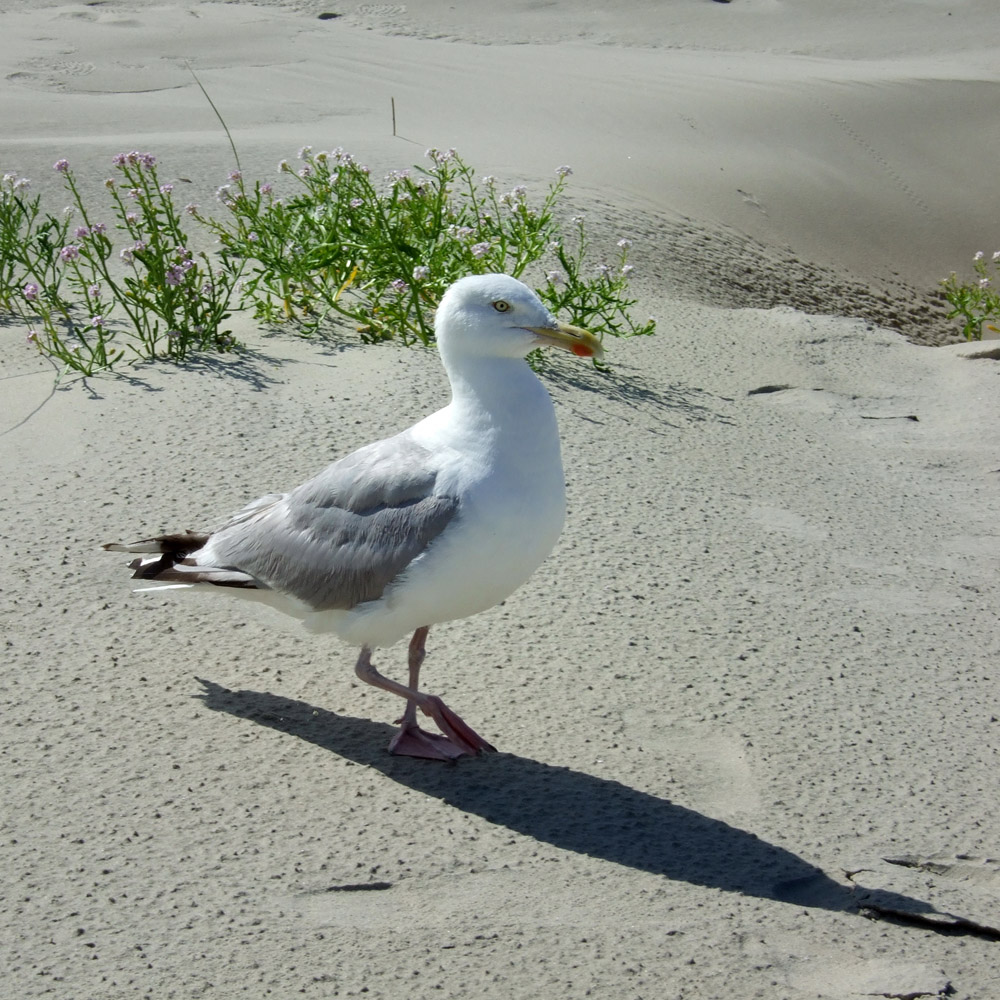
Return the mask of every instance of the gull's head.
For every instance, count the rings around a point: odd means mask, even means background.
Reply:
[[[569,351],[581,357],[601,358],[604,351],[599,340],[588,331],[559,322],[531,289],[518,280],[503,274],[487,274],[466,277],[450,285],[436,312],[435,333],[441,354],[509,358],[523,357],[537,347],[554,347]]]

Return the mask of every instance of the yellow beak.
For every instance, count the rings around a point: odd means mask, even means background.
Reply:
[[[539,346],[555,347],[572,352],[578,356],[601,359],[604,353],[601,341],[591,333],[581,328],[562,323],[558,323],[555,327],[530,327],[526,328],[538,338]]]

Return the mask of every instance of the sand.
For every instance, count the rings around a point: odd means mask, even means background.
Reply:
[[[609,344],[612,375],[598,379],[570,360],[548,375],[563,433],[571,517],[555,554],[502,608],[432,630],[425,680],[502,752],[451,766],[389,757],[384,750],[398,705],[353,678],[353,650],[223,600],[131,594],[120,557],[99,551],[100,542],[213,523],[254,496],[293,485],[348,449],[403,426],[444,402],[446,386],[434,352],[305,342],[238,320],[246,353],[53,386],[52,372],[15,325],[0,326],[3,688],[3,998],[336,996],[802,998],[1000,995],[997,631],[1000,459],[998,356],[985,345],[957,345],[936,293],[938,279],[996,247],[1000,9],[990,0],[902,2],[640,2],[581,9],[570,3],[162,4],[115,0],[87,6],[8,2],[0,15],[0,165],[55,193],[51,162],[65,155],[96,197],[114,152],[147,148],[203,201],[232,167],[228,143],[184,65],[189,60],[229,123],[247,173],[268,177],[302,145],[347,147],[380,170],[419,161],[426,146],[455,147],[482,171],[539,188],[561,163],[574,166],[568,211],[584,212],[607,253],[620,235],[634,239],[638,310],[658,317],[656,337]],[[394,648],[380,662],[399,677],[404,651]]]

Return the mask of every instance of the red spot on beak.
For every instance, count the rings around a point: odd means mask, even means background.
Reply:
[[[593,357],[593,352],[588,347],[583,344],[572,344],[571,351],[576,355],[582,357]]]

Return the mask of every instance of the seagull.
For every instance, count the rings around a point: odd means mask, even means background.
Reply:
[[[495,749],[434,695],[419,690],[419,674],[431,625],[467,617],[499,604],[528,579],[554,547],[565,517],[564,477],[555,411],[549,394],[525,359],[538,347],[560,348],[585,358],[602,358],[602,344],[591,332],[559,322],[530,288],[508,275],[490,274],[464,277],[447,288],[435,315],[435,340],[452,389],[450,403],[399,433],[359,448],[290,492],[257,498],[213,533],[181,532],[103,548],[138,554],[129,565],[144,589],[209,588],[262,601],[300,620],[309,631],[334,634],[360,649],[355,672],[362,681],[406,699],[406,707],[389,749],[391,753],[446,761]],[[372,662],[373,648],[391,645],[408,635],[408,685],[384,677]],[[418,725],[418,708],[441,732],[427,732]]]

